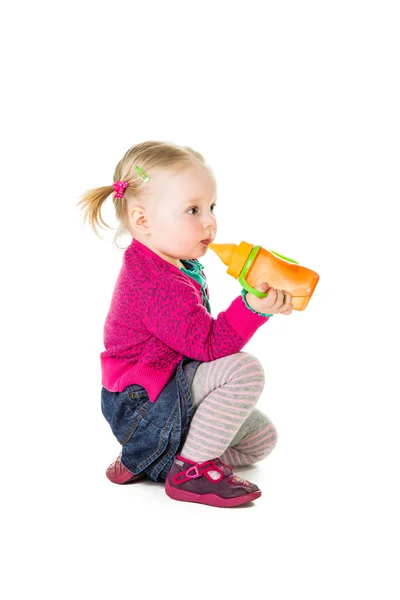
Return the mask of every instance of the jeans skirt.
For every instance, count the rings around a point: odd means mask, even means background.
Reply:
[[[111,392],[102,386],[101,395],[101,409],[115,436],[122,446],[121,463],[135,474],[145,472],[152,481],[165,481],[174,459],[183,447],[194,411],[190,388],[194,375],[201,362],[184,356],[177,367],[175,372],[154,403],[150,401],[146,389],[138,384],[128,385],[122,392]]]

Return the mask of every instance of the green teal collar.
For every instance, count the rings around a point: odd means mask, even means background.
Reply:
[[[191,259],[185,260],[187,259],[181,259],[181,261],[189,262],[192,266],[193,267],[192,269],[188,269],[185,267],[182,268],[184,269],[193,272],[199,273],[200,271],[204,269],[204,266],[196,259]]]

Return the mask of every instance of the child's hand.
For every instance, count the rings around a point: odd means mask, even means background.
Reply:
[[[267,292],[268,290],[268,294],[266,297],[260,298],[249,292],[246,295],[246,299],[251,308],[258,312],[270,314],[277,314],[290,315],[293,309],[292,300],[291,295],[284,290],[278,290],[272,287],[271,288],[267,282],[263,282],[259,285],[255,286],[256,291]]]

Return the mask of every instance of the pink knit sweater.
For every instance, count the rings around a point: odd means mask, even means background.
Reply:
[[[217,318],[213,318],[202,303],[202,289],[200,284],[178,268],[163,259],[137,240],[133,239],[131,244],[124,252],[123,263],[116,282],[109,311],[104,324],[104,350],[100,355],[102,375],[102,385],[109,391],[122,391],[129,385],[135,383],[145,388],[151,402],[155,402],[158,396],[174,374],[179,363],[185,357],[206,362],[238,352],[244,347],[258,328],[269,319],[254,312],[247,307],[242,296],[236,297],[225,311],[220,312]],[[206,293],[209,298],[207,286]]]

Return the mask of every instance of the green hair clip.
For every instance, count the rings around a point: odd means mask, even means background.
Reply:
[[[146,184],[150,179],[150,178],[147,174],[141,167],[137,166],[136,165],[136,169],[139,175]]]

